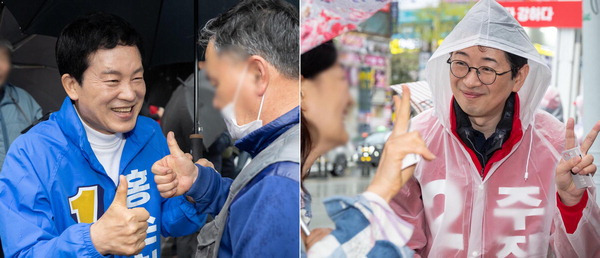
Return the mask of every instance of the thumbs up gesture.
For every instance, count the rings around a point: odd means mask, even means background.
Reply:
[[[578,189],[575,185],[572,179],[571,173],[583,175],[589,174],[593,175],[596,171],[597,167],[593,164],[594,158],[591,154],[587,154],[588,151],[593,144],[600,130],[600,122],[597,122],[581,144],[580,151],[585,156],[573,158],[568,161],[561,159],[556,169],[556,181],[557,191],[562,202],[564,204],[568,206],[572,206],[580,202],[586,189]],[[566,124],[565,151],[577,147],[577,140],[574,131],[574,120],[570,117]]]
[[[198,175],[198,170],[193,161],[191,155],[183,152],[179,147],[175,139],[173,131],[167,134],[167,143],[171,154],[154,163],[151,169],[154,174],[154,179],[157,185],[157,188],[163,198],[169,198],[181,195],[187,192],[195,181]],[[201,159],[196,163],[205,166],[211,166],[213,164],[204,159]]]
[[[140,207],[129,209],[127,206],[127,198],[128,184],[125,176],[121,175],[119,185],[117,189],[115,197],[112,203],[105,213],[90,228],[90,236],[96,250],[103,255],[122,255],[129,256],[137,254],[141,252],[145,246],[145,239],[147,234],[149,214],[145,209]]]

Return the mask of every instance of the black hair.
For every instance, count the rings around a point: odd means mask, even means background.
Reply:
[[[232,51],[245,56],[256,55],[261,56],[285,76],[291,78],[298,78],[299,28],[299,17],[298,10],[291,4],[282,0],[243,0],[221,15],[209,21],[201,31],[201,35],[199,43],[205,50],[210,40],[214,40],[215,47],[219,51]]]
[[[328,41],[312,49],[301,55],[301,75],[305,78],[309,79],[313,78],[322,72],[333,66],[337,60],[337,52],[333,41]]]
[[[56,44],[56,60],[60,75],[69,74],[77,80],[81,85],[83,78],[83,74],[89,65],[89,56],[100,49],[114,49],[117,45],[126,46],[136,46],[143,57],[142,38],[131,25],[123,19],[115,15],[98,12],[78,19],[66,26],[61,32]]]
[[[528,59],[508,52],[505,52],[507,60],[511,68],[511,79],[515,78],[518,72],[524,65],[528,63]]]
[[[312,49],[301,55],[301,74],[306,79],[311,79],[336,64],[337,58],[337,52],[335,46],[332,41],[328,41]],[[309,123],[301,112],[301,164],[305,164],[309,154],[313,146],[312,138],[308,129],[310,127]],[[301,182],[308,176],[308,171],[304,171],[305,168],[301,168]],[[303,185],[302,186],[303,190],[307,192]]]

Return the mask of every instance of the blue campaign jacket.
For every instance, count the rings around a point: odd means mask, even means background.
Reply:
[[[228,220],[221,240],[218,257],[298,257],[299,251],[299,188],[300,168],[298,163],[292,162],[279,162],[270,165],[258,174],[241,190],[233,201],[230,207]],[[232,181],[231,179],[223,178],[212,169],[198,166],[199,170],[198,178],[186,195],[195,199],[198,211],[204,214],[218,214],[226,201]],[[297,107],[280,117],[237,141],[236,145],[239,149],[248,152],[253,158],[281,135],[299,122],[299,108]]]
[[[10,257],[101,257],[94,247],[90,237],[90,225],[104,214],[112,202],[117,187],[106,173],[94,154],[88,141],[82,124],[68,96],[59,111],[51,115],[48,121],[41,122],[25,134],[17,138],[10,148],[0,174],[0,235],[5,254]],[[151,170],[153,163],[169,153],[166,141],[158,124],[149,118],[139,116],[133,130],[125,134],[126,140],[120,164],[120,174],[127,176],[129,189],[127,201],[129,208],[144,207],[150,214],[148,234],[146,240],[147,245],[141,254],[145,257],[160,257],[160,234],[167,236],[181,236],[190,234],[196,231],[204,224],[205,216],[199,214],[192,204],[185,200],[182,196],[165,200],[160,196],[155,184]]]

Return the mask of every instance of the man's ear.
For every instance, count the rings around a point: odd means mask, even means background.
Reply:
[[[61,77],[61,81],[64,89],[69,97],[74,101],[77,101],[79,97],[78,91],[80,87],[80,86],[76,79],[69,74],[63,74]]]
[[[520,90],[524,83],[527,77],[529,70],[529,66],[530,65],[526,64],[517,72],[517,74],[514,79],[515,83],[513,87],[513,92],[517,92]]]
[[[268,62],[263,58],[256,55],[254,55],[249,58],[248,76],[252,76],[256,86],[256,94],[261,97],[263,96],[269,84],[270,78],[272,71],[270,71],[270,66]]]

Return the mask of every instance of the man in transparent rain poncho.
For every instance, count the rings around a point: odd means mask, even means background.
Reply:
[[[491,0],[481,0],[473,7],[442,43],[427,64],[427,79],[432,92],[435,107],[413,119],[411,123],[412,130],[419,131],[431,151],[438,157],[434,161],[418,163],[413,177],[390,204],[398,215],[416,227],[408,245],[419,255],[427,257],[545,257],[552,254],[558,257],[598,257],[600,253],[600,210],[595,201],[595,188],[578,188],[574,185],[570,171],[581,175],[594,173],[596,169],[591,155],[586,155],[600,128],[598,122],[581,144],[582,157],[564,161],[561,157],[562,152],[577,147],[573,131],[573,119],[564,125],[549,114],[537,109],[550,83],[551,72],[532,44],[521,26],[501,5]]]

